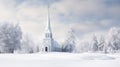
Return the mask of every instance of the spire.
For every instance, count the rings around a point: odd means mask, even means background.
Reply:
[[[49,4],[48,2],[47,8],[48,14],[47,25],[46,29],[50,34],[51,32],[51,27],[50,24],[51,26],[50,21],[50,15],[49,8]]]
[[[48,38],[52,38],[52,34],[50,21],[50,15],[49,6],[49,2],[47,5],[47,12],[48,10],[47,17],[47,26],[45,32],[45,37]]]
[[[49,2],[48,5],[48,24],[47,25],[49,30],[51,31],[50,21],[50,17],[49,8]]]

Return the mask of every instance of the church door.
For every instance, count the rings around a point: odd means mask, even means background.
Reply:
[[[48,52],[48,47],[45,47],[45,51]]]

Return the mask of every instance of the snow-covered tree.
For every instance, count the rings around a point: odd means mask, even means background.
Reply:
[[[19,52],[22,53],[33,53],[38,52],[39,47],[38,46],[34,41],[32,37],[29,35],[28,34],[24,34],[22,39],[21,48]]]
[[[68,31],[67,37],[62,47],[62,51],[65,52],[73,52],[75,49],[75,43],[76,45],[75,40],[75,33],[73,29],[70,29],[70,31]]]
[[[86,52],[90,51],[90,45],[88,41],[84,40],[83,41],[79,41],[81,42],[77,44],[76,49],[77,54],[78,52],[83,53],[81,52]]]
[[[100,35],[99,39],[98,40],[98,51],[103,51],[103,49],[105,45],[105,40],[103,35]]]
[[[98,41],[96,35],[93,35],[93,37],[91,43],[91,50],[94,52],[98,51]]]
[[[16,50],[20,49],[20,47],[22,36],[22,32],[20,26],[17,24],[13,25],[15,24],[10,23],[6,23],[8,22],[1,24],[0,27],[0,52],[3,53],[12,53]]]
[[[76,43],[77,45],[76,49],[78,53],[79,52],[89,52],[87,51],[100,52],[110,53],[113,52],[120,52],[120,28],[112,27],[114,28],[112,28],[107,32],[103,32],[97,33],[91,37],[90,35],[86,37],[86,36],[82,38],[79,42]],[[68,35],[68,37],[64,43],[63,48],[62,46],[64,52],[65,51],[69,51],[70,48],[71,50],[71,45],[68,45],[71,44],[72,41],[70,40],[73,39],[74,40],[73,42],[74,42],[76,41],[72,37]]]
[[[95,52],[99,52],[97,51],[102,52],[103,50],[103,48],[105,43],[104,39],[105,40],[103,35],[99,34],[95,34],[91,36],[89,35],[90,36],[85,36],[83,40],[82,38],[78,46],[77,47],[77,51],[82,52],[88,52],[90,51]],[[87,37],[87,38],[86,39],[86,37]]]
[[[106,42],[106,48],[107,52],[114,52],[118,50],[120,50],[120,28],[116,28],[114,27],[110,29],[108,33],[108,37],[105,39],[107,39]]]

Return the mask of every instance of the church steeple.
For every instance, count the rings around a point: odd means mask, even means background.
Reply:
[[[48,3],[47,10],[48,11],[47,18],[47,25],[45,33],[45,38],[52,38],[52,34],[50,21],[50,14],[49,9],[49,5]]]
[[[49,4],[48,7],[48,18],[47,25],[47,29],[51,32],[50,20],[50,16],[49,9]]]
[[[52,36],[51,26],[50,22],[51,24],[50,19],[50,13],[49,9],[50,9],[49,5],[49,1],[47,0],[47,4],[48,2],[47,7],[47,12],[48,10],[47,17],[47,23],[45,31],[45,35],[43,36],[46,38],[43,39],[43,43],[41,47],[41,51],[46,52],[51,52],[57,50],[59,50],[58,44],[55,43],[57,42],[55,42],[53,37]]]
[[[47,14],[47,23],[45,31],[45,35],[44,36],[45,38],[43,40],[42,51],[45,52],[51,52],[53,50],[54,40],[52,36],[52,34],[50,22],[50,16],[49,5],[48,3],[47,9],[48,13]]]

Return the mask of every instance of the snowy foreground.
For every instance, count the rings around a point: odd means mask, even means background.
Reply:
[[[120,54],[116,54],[112,55],[113,54],[108,54],[92,53],[82,53],[78,54],[64,53],[38,53],[36,54],[0,54],[0,67],[120,67]]]

